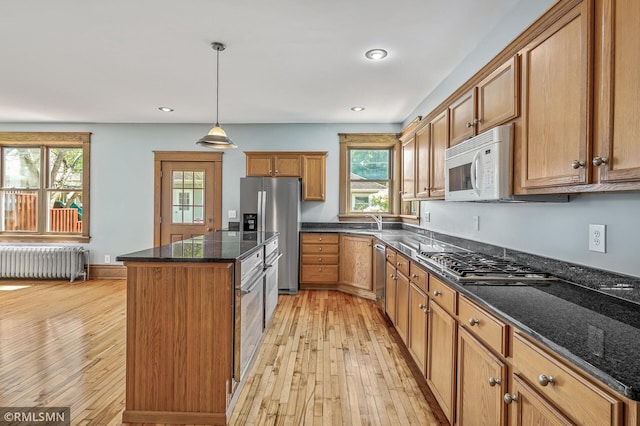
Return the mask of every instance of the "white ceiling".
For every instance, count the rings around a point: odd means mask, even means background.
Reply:
[[[403,121],[519,0],[97,0],[0,0],[0,122],[111,122],[144,123],[212,123],[215,119],[215,53],[210,46],[211,41],[224,42],[228,48],[220,54],[220,123],[394,123]],[[364,59],[364,51],[375,47],[390,51],[385,61],[373,62]],[[171,114],[158,111],[160,105],[175,108]],[[366,106],[365,112],[350,112],[352,106]]]

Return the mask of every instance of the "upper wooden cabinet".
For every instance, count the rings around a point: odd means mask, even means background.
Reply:
[[[591,2],[585,0],[572,9],[525,47],[522,51],[522,125],[519,170],[521,187],[526,189],[587,183],[591,163],[587,157],[589,150],[589,125],[591,117],[590,98],[591,69],[590,65],[592,32],[590,28],[592,11]]]
[[[325,201],[326,197],[326,153],[321,153],[317,154],[303,154],[302,159],[303,164],[302,171],[302,199],[305,201]]]
[[[302,201],[325,201],[326,197],[326,160],[327,152],[251,152],[245,151],[246,159],[246,176],[251,177],[293,177],[302,179]]]
[[[432,160],[431,149],[431,125],[426,125],[419,129],[418,129],[415,135],[415,153],[416,185],[415,189],[417,198],[428,198],[430,194],[430,176],[432,167],[431,158]]]
[[[429,124],[430,128],[431,155],[430,168],[430,175],[429,198],[444,199],[445,189],[445,151],[449,146],[449,121],[448,110],[444,110],[432,119]]]
[[[594,180],[601,183],[640,181],[640,144],[637,139],[640,134],[640,82],[637,77],[640,65],[640,3],[636,0],[603,0],[598,3],[601,7],[598,11],[595,28],[604,31],[603,35],[596,34],[596,65],[600,65],[596,72],[596,98],[595,107],[597,132],[592,157],[589,159],[594,169]]]
[[[449,106],[450,130],[449,146],[452,146],[484,131],[513,119],[518,116],[518,103],[519,97],[517,75],[518,77],[518,58],[514,56],[481,81],[474,87]]]
[[[414,199],[416,195],[415,182],[416,173],[415,156],[415,150],[416,144],[415,139],[415,135],[412,135],[402,142],[401,152],[402,158],[402,186],[401,193],[402,199]]]

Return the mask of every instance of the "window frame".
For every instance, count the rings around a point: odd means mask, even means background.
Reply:
[[[42,196],[51,190],[48,184],[49,177],[48,158],[41,158],[41,185],[37,191],[40,196],[38,202],[38,216],[39,230],[33,232],[23,231],[19,232],[5,231],[0,231],[0,242],[89,242],[90,216],[90,148],[91,132],[0,132],[0,148],[14,147],[21,148],[40,148],[44,153],[48,152],[48,148],[81,148],[83,152],[82,191],[83,212],[81,233],[68,233],[50,232],[46,230],[48,210],[46,206],[47,197]],[[0,159],[0,179],[3,175],[3,163]]]
[[[360,220],[364,219],[367,212],[353,212],[349,209],[351,205],[350,200],[351,196],[349,175],[350,171],[350,151],[356,149],[388,149],[390,153],[389,188],[389,213],[381,213],[383,217],[397,217],[400,206],[400,196],[399,192],[400,176],[399,177],[400,168],[398,162],[400,159],[400,146],[399,135],[395,133],[339,133],[340,143],[340,153],[339,214],[338,216],[340,220]]]

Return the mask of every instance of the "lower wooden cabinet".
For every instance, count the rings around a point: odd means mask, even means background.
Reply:
[[[397,305],[396,301],[397,285],[397,280],[395,264],[387,261],[386,266],[385,295],[385,311],[387,315],[393,324],[396,325],[397,321],[396,314]],[[387,253],[387,257],[389,257],[389,253]]]
[[[403,274],[399,269],[397,269],[396,290],[396,329],[405,344],[408,344],[409,321],[409,286],[410,286],[408,277]]]
[[[361,236],[346,234],[340,235],[340,251],[342,255],[340,259],[340,284],[350,286],[370,292],[373,292],[373,237],[367,236]]]
[[[549,403],[516,374],[513,378],[511,385],[511,393],[505,394],[504,400],[511,408],[510,418],[511,418],[510,424],[517,426],[532,425],[548,426],[563,425],[573,425],[574,423],[559,410]]]
[[[450,423],[453,424],[455,416],[456,386],[456,361],[457,357],[456,350],[457,320],[431,299],[429,305],[430,314],[429,321],[427,371],[427,382],[436,399]]]
[[[503,397],[506,392],[508,383],[507,367],[505,363],[493,354],[467,331],[463,327],[459,327],[458,350],[458,376],[457,425],[506,425],[506,405],[503,401]]]
[[[337,285],[339,278],[339,234],[325,233],[300,233],[300,275],[299,279],[301,288],[317,288]]]
[[[425,293],[412,281],[409,287],[409,310],[408,314],[409,318],[409,333],[407,345],[410,353],[423,375],[426,375],[427,339],[428,315],[428,299]]]

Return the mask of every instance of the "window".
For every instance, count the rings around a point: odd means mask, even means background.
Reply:
[[[400,205],[397,186],[398,178],[396,174],[399,169],[396,165],[398,158],[399,142],[396,134],[340,134],[340,215],[341,219],[351,216],[361,216],[367,213],[378,213],[394,215],[398,213],[396,209]]]
[[[88,241],[88,214],[90,133],[24,133],[0,132],[0,196],[2,200],[0,207],[0,241],[45,241],[49,240],[64,241]]]

